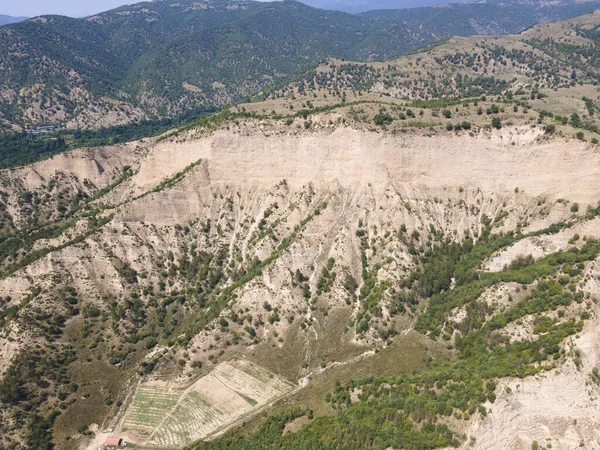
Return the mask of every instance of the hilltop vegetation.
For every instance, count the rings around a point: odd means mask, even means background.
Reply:
[[[546,134],[565,133],[597,143],[600,122],[596,113],[600,104],[598,86],[600,75],[594,62],[598,53],[598,15],[586,15],[560,22],[535,26],[520,35],[487,38],[481,37],[455,38],[415,53],[385,63],[363,63],[331,59],[298,76],[296,81],[275,87],[254,97],[252,102],[238,105],[230,110],[282,117],[303,116],[310,124],[309,115],[333,108],[342,108],[346,113],[346,119],[367,129],[375,127],[390,131],[406,131],[413,128],[467,131],[479,127],[500,129],[503,124],[519,123],[524,120],[546,126]]]

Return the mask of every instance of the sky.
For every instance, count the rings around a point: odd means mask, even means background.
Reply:
[[[142,0],[21,0],[17,1],[7,0],[0,0],[0,14],[15,16],[23,16],[32,17],[47,14],[56,14],[65,15],[73,17],[81,17],[90,15],[127,4],[136,3]]]

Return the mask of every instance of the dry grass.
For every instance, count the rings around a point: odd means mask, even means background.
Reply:
[[[129,435],[129,440],[150,448],[178,448],[205,437],[232,423],[240,417],[264,405],[292,389],[292,385],[243,358],[220,364],[207,375],[201,378],[185,390],[173,388],[163,383],[153,382],[145,383],[139,386],[127,410],[123,424],[118,433]]]

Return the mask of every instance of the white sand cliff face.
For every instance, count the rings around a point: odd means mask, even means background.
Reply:
[[[136,183],[141,189],[152,185],[167,175],[175,173],[198,159],[206,159],[212,183],[270,184],[286,179],[293,187],[309,183],[317,184],[336,180],[343,186],[354,186],[358,183],[371,183],[380,187],[389,183],[401,185],[425,185],[429,188],[461,185],[478,187],[485,192],[511,192],[517,187],[532,196],[543,195],[554,197],[564,196],[572,201],[597,202],[600,165],[600,154],[594,146],[576,141],[541,140],[542,130],[523,127],[478,134],[473,137],[466,133],[459,136],[411,136],[379,134],[343,128],[334,131],[295,136],[255,133],[249,136],[221,130],[206,138],[178,144],[163,143],[154,148],[142,163]]]
[[[473,134],[426,136],[377,133],[341,128],[334,131],[293,134],[221,130],[195,140],[136,143],[92,151],[78,150],[24,168],[1,172],[0,187],[11,194],[18,179],[26,189],[36,190],[58,171],[66,174],[65,186],[75,188],[87,179],[100,188],[109,185],[125,165],[132,168],[135,174],[107,196],[115,204],[114,217],[98,234],[85,240],[85,246],[69,247],[53,252],[0,282],[0,295],[13,297],[15,303],[25,296],[32,285],[49,286],[51,274],[64,273],[90,301],[99,301],[103,295],[122,293],[122,281],[110,262],[109,250],[139,272],[148,271],[148,281],[158,281],[158,269],[154,274],[151,262],[171,249],[177,258],[180,244],[169,226],[210,217],[214,227],[222,226],[231,248],[238,248],[242,259],[268,256],[272,248],[263,243],[253,248],[253,233],[266,208],[275,202],[287,213],[280,229],[289,231],[322,201],[328,201],[328,208],[310,224],[296,243],[259,278],[242,289],[236,301],[240,308],[260,309],[265,300],[286,314],[297,314],[306,301],[289,287],[289,270],[306,269],[334,257],[338,265],[360,280],[360,254],[356,234],[358,220],[364,218],[372,240],[406,223],[409,232],[426,230],[432,225],[449,233],[480,230],[482,214],[492,218],[504,210],[508,214],[498,229],[514,229],[517,223],[528,217],[527,230],[540,229],[571,216],[568,205],[578,201],[582,210],[600,201],[600,151],[582,141],[543,138],[541,129],[520,127]],[[485,418],[477,416],[461,425],[468,439],[462,448],[491,449],[529,449],[534,440],[553,449],[600,448],[600,387],[590,383],[589,374],[600,360],[600,321],[593,317],[571,344],[581,350],[583,365],[579,370],[572,364],[527,380],[503,380],[498,383],[496,403],[487,406],[492,412]],[[525,240],[489,259],[486,270],[499,270],[520,255],[534,254],[535,258],[565,247],[574,234],[600,237],[597,219],[552,236]],[[392,259],[380,276],[402,277],[411,269],[410,257],[398,241],[376,243],[383,250],[373,261]],[[0,371],[4,370],[20,347],[19,330],[0,338]],[[138,197],[197,161],[178,184],[165,190]],[[600,298],[598,261],[587,266],[590,276],[584,288],[596,298]],[[194,338],[193,347],[200,350],[215,342],[209,332]],[[340,310],[345,307],[342,292],[333,292],[329,301]],[[235,199],[231,216],[223,217],[226,196]],[[283,323],[264,330],[266,336],[274,329],[284,337],[288,326]],[[549,206],[545,214],[538,214],[540,198]],[[312,287],[318,282],[318,272],[308,273]],[[18,223],[20,210],[13,204],[11,212]]]

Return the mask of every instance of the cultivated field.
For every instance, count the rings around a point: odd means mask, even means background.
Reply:
[[[175,392],[171,392],[165,388],[150,386],[140,385],[136,393],[132,403],[127,412],[124,424],[124,430],[130,431],[140,436],[149,436],[162,421],[166,412],[171,411],[177,404],[179,398],[179,394]]]
[[[139,386],[126,413],[120,432],[126,434],[130,440],[146,447],[156,447],[161,448],[180,447],[207,436],[234,422],[242,416],[268,403],[292,389],[292,384],[256,365],[246,360],[236,360],[219,364],[215,369],[186,389],[171,389],[146,383]]]

